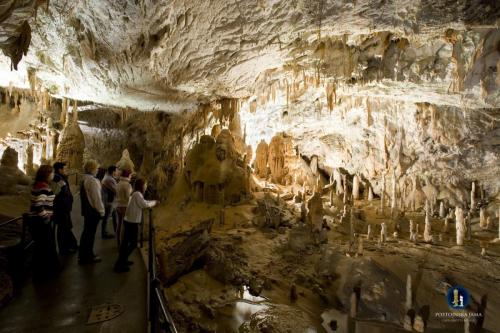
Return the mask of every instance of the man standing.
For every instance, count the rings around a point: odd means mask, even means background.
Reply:
[[[68,181],[67,169],[66,168],[65,163],[57,162],[53,164],[54,172],[54,176],[53,181],[55,189],[54,212],[53,218],[57,228],[57,240],[59,248],[59,254],[65,255],[77,252],[77,241],[72,231],[73,226],[71,218],[71,214],[73,202],[73,198]]]
[[[112,217],[114,231],[116,232],[117,226],[117,220],[116,205],[115,201],[117,190],[117,183],[116,179],[119,175],[119,171],[116,166],[110,166],[108,169],[106,174],[102,181],[102,193],[103,201],[105,209],[105,213],[104,217],[102,221],[101,230],[101,235],[103,239],[107,239],[114,238],[114,235],[107,233],[107,223],[110,216]]]
[[[79,264],[93,263],[101,261],[101,258],[96,255],[93,250],[94,246],[96,230],[100,220],[104,215],[105,211],[101,194],[101,184],[96,177],[98,168],[97,162],[93,160],[89,160],[85,164],[84,168],[85,174],[80,188],[80,192],[82,215],[84,218],[84,226],[80,241],[79,254]]]

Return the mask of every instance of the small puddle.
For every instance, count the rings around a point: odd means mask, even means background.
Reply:
[[[240,326],[246,321],[249,320],[252,315],[257,312],[268,308],[268,305],[263,304],[269,300],[265,297],[259,296],[254,296],[250,294],[248,286],[243,286],[242,289],[238,290],[236,295],[238,299],[235,303],[234,308],[233,317],[234,328],[236,332]]]

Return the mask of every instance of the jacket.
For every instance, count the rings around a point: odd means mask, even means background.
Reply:
[[[45,223],[49,223],[51,221],[53,213],[53,202],[55,196],[51,188],[48,183],[42,182],[36,182],[33,186],[31,190],[31,199],[30,214],[34,217],[42,219]]]
[[[103,197],[105,205],[106,204],[110,204],[114,202],[116,195],[117,189],[116,191],[117,183],[115,179],[112,175],[108,174],[106,174],[101,183],[102,185]]]
[[[94,214],[92,213],[96,213],[103,217],[105,212],[105,211],[101,195],[101,184],[97,178],[90,174],[85,174],[83,179],[81,188],[82,210],[82,216],[89,216]]]
[[[121,177],[116,189],[117,195],[116,199],[116,203],[117,207],[127,207],[129,202],[130,197],[132,192],[132,187],[128,178],[122,177]]]
[[[148,208],[154,207],[156,205],[156,201],[151,201],[145,200],[142,193],[136,190],[131,196],[126,211],[124,221],[131,223],[141,223],[142,217],[142,213],[143,209]]]
[[[73,197],[68,181],[66,177],[60,174],[56,173],[54,176],[53,180],[56,190],[54,191],[56,195],[54,201],[54,210],[57,215],[57,212],[67,213],[72,211]]]

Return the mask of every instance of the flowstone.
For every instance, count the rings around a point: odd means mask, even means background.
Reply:
[[[242,156],[234,149],[234,139],[229,130],[225,129],[221,131],[216,140],[212,136],[206,135],[202,136],[199,140],[186,155],[186,162],[184,173],[185,178],[191,189],[191,196],[194,200],[214,204],[227,204],[236,203],[248,196],[250,192],[249,173],[247,166],[243,164]]]

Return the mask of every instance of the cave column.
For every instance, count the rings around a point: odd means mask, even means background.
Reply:
[[[456,207],[455,211],[456,223],[456,239],[457,245],[463,245],[466,228],[465,223],[463,209],[460,207]]]

